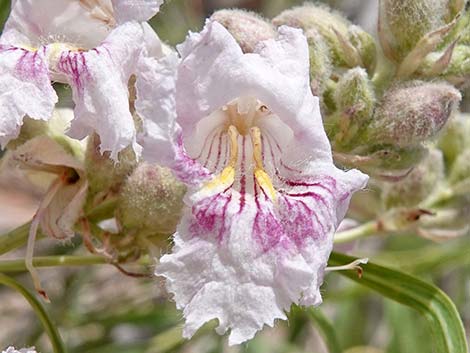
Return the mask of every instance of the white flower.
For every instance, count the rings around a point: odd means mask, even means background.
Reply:
[[[2,353],[37,353],[34,347],[28,348],[23,348],[19,350],[15,349],[13,346],[10,346],[5,349],[7,350],[3,350]]]
[[[23,119],[27,115],[33,119],[48,120],[51,116],[57,97],[51,85],[51,80],[71,84],[75,106],[75,116],[69,135],[75,138],[82,138],[95,131],[101,136],[101,152],[109,151],[115,160],[119,151],[132,144],[136,152],[141,151],[135,141],[136,132],[132,115],[129,108],[129,94],[128,85],[131,75],[137,75],[136,68],[138,60],[143,52],[162,56],[162,50],[159,40],[146,23],[133,22],[147,20],[156,13],[162,1],[96,0],[15,0],[0,40],[0,144],[4,146],[18,135]]]
[[[368,177],[356,170],[345,172],[334,167],[329,142],[323,128],[318,98],[312,96],[309,83],[309,57],[306,39],[300,30],[281,26],[277,40],[261,41],[253,53],[245,54],[227,30],[217,22],[208,22],[201,33],[191,34],[179,49],[182,59],[177,66],[175,60],[146,61],[147,74],[137,84],[138,94],[153,94],[156,105],[141,108],[145,133],[141,136],[145,158],[170,166],[183,181],[192,186],[186,197],[186,210],[175,235],[172,253],[162,257],[155,274],[165,277],[168,290],[173,294],[178,308],[182,310],[186,320],[183,335],[190,338],[207,320],[219,319],[218,334],[230,331],[229,344],[237,344],[252,338],[265,324],[272,326],[276,319],[284,319],[292,303],[309,306],[321,304],[319,289],[333,242],[333,233],[344,216],[353,192],[365,186]],[[152,77],[163,85],[151,85]]]

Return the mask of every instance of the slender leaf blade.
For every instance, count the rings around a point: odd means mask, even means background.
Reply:
[[[415,277],[393,269],[371,263],[362,266],[364,271],[361,279],[354,271],[341,271],[340,274],[349,278],[354,281],[375,291],[388,298],[419,311],[429,322],[434,338],[435,352],[444,353],[467,353],[467,345],[464,328],[458,312],[454,304],[451,300],[442,290],[431,284],[423,281]],[[336,253],[332,253],[329,263],[332,267],[354,261],[355,258],[342,254]]]

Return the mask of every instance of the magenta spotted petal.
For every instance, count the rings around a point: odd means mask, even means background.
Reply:
[[[43,52],[39,51],[31,52],[27,50],[6,45],[0,45],[0,145],[3,147],[12,139],[17,137],[25,115],[27,115],[34,119],[43,120],[47,121],[51,116],[56,102],[58,98],[50,83],[50,78]]]
[[[0,143],[4,145],[17,136],[25,116],[46,121],[50,119],[57,97],[51,85],[51,81],[71,84],[75,106],[75,116],[69,134],[75,138],[82,138],[95,131],[101,138],[101,152],[110,151],[112,158],[116,159],[119,152],[128,146],[132,146],[137,155],[141,152],[136,140],[136,130],[129,104],[129,82],[132,75],[138,76],[137,65],[140,57],[154,55],[163,57],[163,49],[157,36],[144,21],[150,18],[158,11],[161,1],[157,0],[40,0],[17,0],[12,3],[12,10],[0,38]]]
[[[218,22],[208,22],[201,33],[191,34],[179,50],[183,60],[172,70],[162,62],[153,69],[176,79],[176,83],[167,87],[176,95],[165,100],[168,114],[143,114],[152,128],[146,134],[148,141],[144,145],[144,155],[172,167],[178,176],[190,186],[183,218],[174,237],[174,247],[171,254],[164,255],[156,269],[156,274],[165,277],[168,290],[173,293],[177,307],[183,311],[185,319],[184,336],[189,338],[207,321],[218,319],[217,333],[223,334],[230,329],[229,344],[236,344],[249,340],[265,325],[273,326],[276,319],[285,319],[291,304],[317,305],[322,301],[319,289],[333,242],[334,231],[345,214],[352,194],[366,185],[367,176],[356,170],[345,172],[334,166],[329,143],[323,128],[318,99],[310,92],[308,50],[305,37],[300,30],[281,26],[277,39],[259,43],[254,53],[244,54],[232,36]],[[148,148],[153,140],[166,151],[164,159]]]

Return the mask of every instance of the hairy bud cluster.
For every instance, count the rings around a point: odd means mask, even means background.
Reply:
[[[433,1],[423,0],[413,1],[388,0],[380,2],[380,10],[379,37],[387,55],[393,60],[400,61],[404,59],[408,54],[419,46],[425,44],[424,38],[436,38],[443,39],[449,32],[450,28],[446,28],[453,21],[463,8],[465,1],[459,0],[439,0]]]
[[[286,10],[273,19],[273,24],[277,26],[286,25],[293,27],[302,28],[309,37],[310,29],[314,29],[324,38],[330,49],[333,63],[337,66],[349,67],[350,68],[360,66],[369,69],[373,69],[376,61],[376,53],[375,42],[371,36],[359,27],[354,25],[341,15],[324,6],[309,4]],[[314,47],[309,48],[313,51]]]

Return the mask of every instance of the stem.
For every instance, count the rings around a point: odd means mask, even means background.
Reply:
[[[4,254],[12,250],[20,247],[26,243],[28,238],[28,234],[31,227],[31,221],[20,226],[6,234],[0,235],[0,255]],[[112,217],[112,210],[116,205],[117,199],[112,199],[105,202],[94,208],[88,212],[86,216],[92,222],[97,222],[107,218]],[[37,240],[44,238],[46,236],[38,229]]]
[[[102,256],[92,255],[86,256],[53,256],[35,257],[32,262],[34,267],[44,267],[67,266],[85,266],[102,264],[106,264],[107,262],[106,258]],[[8,260],[0,261],[0,272],[6,273],[9,272],[22,272],[27,271],[24,259],[14,259],[12,260]]]
[[[0,273],[0,283],[9,287],[15,290],[21,294],[29,303],[35,312],[39,319],[43,325],[45,330],[49,337],[54,351],[54,353],[66,353],[66,349],[64,344],[56,327],[53,323],[47,312],[43,306],[36,297],[31,294],[27,289],[13,279]],[[20,260],[23,262],[24,266],[24,260]]]
[[[4,254],[25,244],[28,238],[29,230],[31,226],[31,221],[22,225],[15,229],[10,232],[0,236],[0,255]],[[37,239],[44,238],[44,234],[38,231]]]
[[[370,221],[363,224],[354,228],[336,233],[334,237],[334,243],[336,244],[343,243],[373,235],[378,233],[380,229],[379,223],[375,219],[374,221]]]

